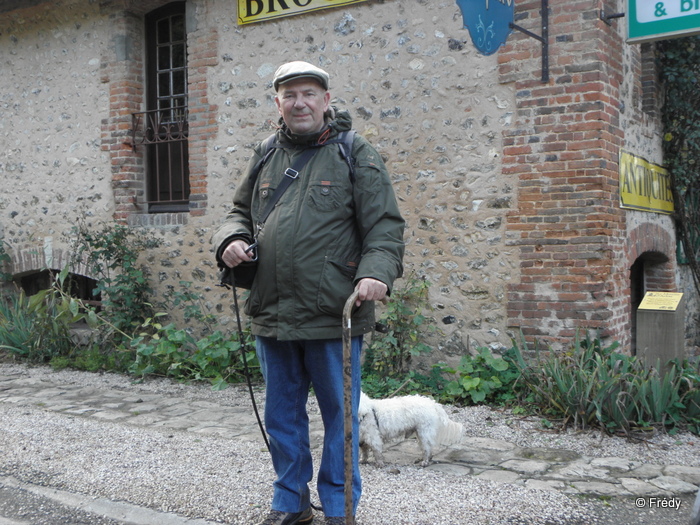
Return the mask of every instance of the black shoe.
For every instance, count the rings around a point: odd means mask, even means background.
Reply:
[[[294,513],[287,513],[285,512],[272,510],[264,520],[258,525],[308,525],[312,523],[314,517],[310,507],[303,511]]]

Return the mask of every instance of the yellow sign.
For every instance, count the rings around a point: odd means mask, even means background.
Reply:
[[[638,309],[643,310],[651,310],[676,311],[684,293],[660,292],[646,292],[645,296],[640,304]]]
[[[649,162],[642,158],[620,150],[619,173],[620,204],[622,208],[670,214],[674,212],[674,205],[671,187],[670,175],[665,168]]]
[[[241,25],[269,20],[324,9],[342,6],[350,4],[363,2],[367,0],[238,0],[238,24]]]

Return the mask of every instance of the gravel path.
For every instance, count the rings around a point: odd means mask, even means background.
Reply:
[[[268,510],[273,476],[269,455],[263,448],[261,439],[255,442],[97,420],[43,409],[4,403],[0,405],[0,475],[78,493],[107,498],[220,523],[250,525],[260,520]],[[364,491],[357,518],[358,525],[404,524],[408,525],[599,524],[687,524],[691,500],[685,497],[681,509],[670,513],[635,508],[632,501],[609,502],[568,496],[560,492],[530,490],[516,484],[498,483],[469,476],[455,476],[411,466],[379,469],[371,465],[362,465]],[[486,407],[448,408],[452,418],[463,423],[467,435],[505,440],[521,446],[562,448],[593,456],[618,456],[650,463],[700,466],[699,438],[691,434],[654,435],[641,442],[604,436],[596,432],[544,432],[538,419],[522,419],[506,411],[495,411]],[[230,406],[249,406],[247,389],[233,387],[221,392],[212,392],[208,385],[184,385],[165,380],[151,380],[134,385],[128,377],[111,374],[95,374],[7,365],[32,376],[49,375],[53,381],[161,395],[175,398],[197,399]]]

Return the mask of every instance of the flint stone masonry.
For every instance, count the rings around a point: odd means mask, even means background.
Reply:
[[[441,324],[454,356],[464,354],[469,331],[472,344],[509,345],[504,316],[505,284],[514,277],[516,253],[503,245],[504,216],[513,198],[513,184],[499,174],[500,130],[514,112],[512,91],[499,83],[496,59],[479,56],[471,46],[453,50],[448,41],[466,38],[455,3],[406,3],[376,4],[239,28],[228,1],[191,2],[196,31],[190,35],[190,65],[204,83],[208,107],[218,107],[216,113],[192,115],[199,124],[211,127],[213,135],[203,144],[201,173],[207,177],[207,205],[203,214],[125,215],[130,226],[146,228],[164,241],[163,255],[153,254],[148,264],[158,287],[164,290],[183,279],[192,281],[224,319],[230,313],[230,297],[213,289],[217,277],[207,239],[224,215],[254,143],[268,135],[278,117],[270,81],[278,63],[299,57],[319,64],[330,72],[334,104],[350,110],[359,132],[372,141],[387,160],[407,223],[407,274],[425,275],[434,285],[430,300],[443,316],[453,316],[458,322]],[[139,196],[114,198],[135,184],[114,183],[114,154],[128,155],[128,118],[110,133],[115,137],[105,150],[105,112],[118,96],[114,89],[122,74],[140,63],[143,44],[129,26],[139,24],[138,17],[122,17],[117,3],[65,0],[8,13],[0,19],[0,59],[13,63],[12,75],[4,80],[16,87],[2,91],[4,114],[0,135],[11,146],[0,153],[0,172],[18,181],[1,199],[5,240],[12,246],[51,234],[57,249],[64,246],[79,215],[95,225],[110,218]],[[200,33],[216,26],[215,41],[208,41],[218,53],[200,66],[195,53],[202,53]],[[166,2],[148,1],[133,12],[142,14]],[[46,261],[40,260],[29,266],[40,269]]]
[[[350,110],[356,130],[374,144],[387,163],[407,226],[406,276],[423,276],[431,282],[430,299],[441,334],[432,341],[437,357],[453,362],[480,345],[502,351],[522,327],[526,337],[561,346],[581,328],[601,328],[603,337],[620,341],[625,350],[631,341],[628,272],[636,258],[653,251],[669,258],[654,271],[658,287],[692,290],[692,280],[675,264],[675,238],[670,217],[619,210],[616,186],[618,149],[630,148],[661,164],[659,116],[642,87],[643,49],[624,44],[622,24],[607,27],[591,4],[551,0],[550,83],[540,82],[540,44],[516,31],[497,54],[486,57],[475,52],[456,3],[422,0],[371,2],[239,27],[234,6],[229,0],[193,0],[187,1],[190,201],[188,212],[148,215],[144,202],[144,153],[131,143],[131,113],[144,110],[144,17],[168,0],[59,0],[15,3],[0,13],[0,61],[5,67],[0,86],[0,175],[6,183],[0,199],[0,231],[12,257],[11,272],[17,275],[55,266],[66,258],[78,219],[93,227],[115,219],[153,234],[163,246],[144,257],[159,295],[189,280],[224,327],[231,325],[231,297],[215,286],[218,277],[208,239],[228,211],[233,193],[249,161],[252,147],[272,132],[279,118],[270,81],[278,64],[303,58],[329,71],[334,105]],[[536,4],[516,5],[518,24],[537,32],[540,21]],[[697,318],[697,300],[688,298],[688,319]],[[688,328],[689,345],[697,344],[698,334]]]

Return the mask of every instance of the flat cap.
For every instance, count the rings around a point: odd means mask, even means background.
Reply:
[[[329,74],[322,69],[304,61],[294,61],[283,64],[274,73],[273,84],[275,91],[279,90],[279,85],[298,78],[311,78],[318,81],[326,91],[328,90],[329,80]]]

